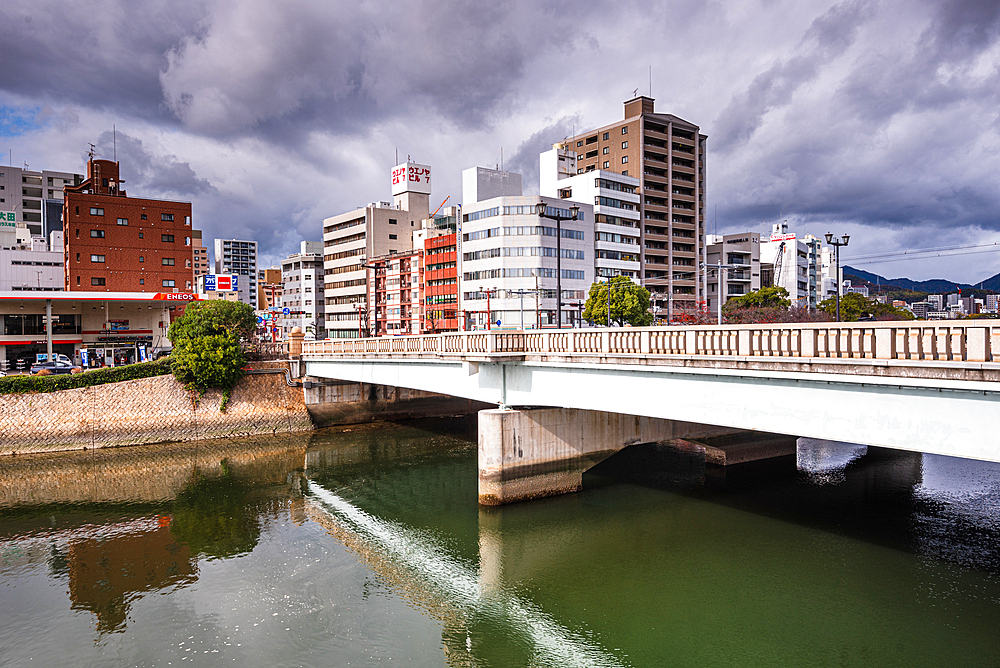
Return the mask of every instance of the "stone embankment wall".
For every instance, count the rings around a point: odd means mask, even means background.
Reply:
[[[224,392],[211,389],[200,397],[188,391],[170,375],[48,393],[0,396],[0,455],[20,453],[84,449],[277,433],[292,432],[313,429],[313,424],[304,402],[301,387],[287,387],[284,374],[247,375],[233,388],[225,413],[220,410]]]
[[[304,390],[305,403],[315,423],[319,426],[328,426],[342,424],[356,424],[378,420],[388,421],[420,417],[439,417],[473,413],[482,409],[495,408],[495,404],[487,404],[467,399],[406,388],[348,381],[338,381],[307,377],[311,385]]]

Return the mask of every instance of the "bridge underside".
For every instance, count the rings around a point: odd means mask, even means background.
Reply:
[[[996,383],[943,381],[914,378],[860,377],[840,374],[763,372],[724,369],[513,361],[507,362],[353,360],[306,361],[308,375],[411,388],[471,399],[506,407],[555,407],[591,410],[684,421],[741,430],[755,430],[1000,462],[1000,449],[992,420],[1000,406]]]

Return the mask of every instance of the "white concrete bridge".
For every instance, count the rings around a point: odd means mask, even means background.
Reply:
[[[601,440],[632,442],[685,436],[698,430],[688,423],[731,429],[766,431],[1000,462],[1000,440],[996,423],[1000,413],[1000,323],[981,321],[971,324],[940,322],[832,323],[480,332],[304,342],[302,356],[308,376],[410,388],[488,402],[526,416],[525,408],[547,407],[601,412],[596,420],[562,412],[515,426],[509,411],[485,411],[498,414],[480,418],[481,478],[485,459],[511,468],[504,451],[521,452],[525,446],[503,441],[519,430],[533,441],[557,438],[565,454],[578,457],[598,452]],[[484,455],[484,419],[502,421],[498,430],[487,426],[485,437],[496,431],[498,453]],[[654,420],[621,420],[619,416],[637,416]],[[668,420],[674,427],[665,429],[657,420]],[[587,447],[575,441],[594,441]]]

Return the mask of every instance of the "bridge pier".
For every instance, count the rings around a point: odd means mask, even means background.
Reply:
[[[727,433],[730,429],[694,423],[598,411],[564,408],[509,409],[481,410],[478,415],[478,460],[479,468],[478,495],[480,505],[493,506],[578,491],[582,488],[582,476],[585,471],[629,445]]]

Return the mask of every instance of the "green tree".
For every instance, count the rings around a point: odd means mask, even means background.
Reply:
[[[178,380],[191,387],[202,390],[212,387],[229,389],[242,377],[246,359],[243,346],[251,341],[256,325],[253,309],[248,304],[219,300],[195,302],[188,304],[183,315],[172,323],[168,332],[168,337],[174,346],[171,354],[173,373]]]
[[[847,322],[857,321],[863,317],[884,320],[914,320],[913,314],[907,310],[894,307],[890,304],[883,304],[874,299],[870,299],[858,293],[849,293],[841,296],[840,303],[840,310],[841,320]],[[830,297],[819,304],[819,309],[832,316],[836,315],[836,297]]]
[[[782,287],[764,287],[746,294],[732,297],[727,300],[723,307],[725,311],[731,311],[749,308],[778,308],[787,309],[791,304],[788,291]]]
[[[194,338],[178,338],[171,353],[173,373],[178,380],[192,387],[202,390],[212,387],[230,388],[242,377],[246,359],[241,343],[235,332],[222,333]]]
[[[175,347],[179,339],[193,339],[204,336],[222,334],[226,332],[234,332],[242,342],[249,342],[256,331],[256,318],[252,307],[245,303],[221,300],[192,301],[185,307],[184,314],[172,323],[168,331],[168,338]]]
[[[650,293],[625,276],[615,276],[608,282],[596,282],[591,285],[583,315],[584,319],[595,324],[614,324],[622,326],[626,323],[633,326],[649,326],[653,320],[650,310]],[[610,291],[610,323],[608,316],[609,289]]]

